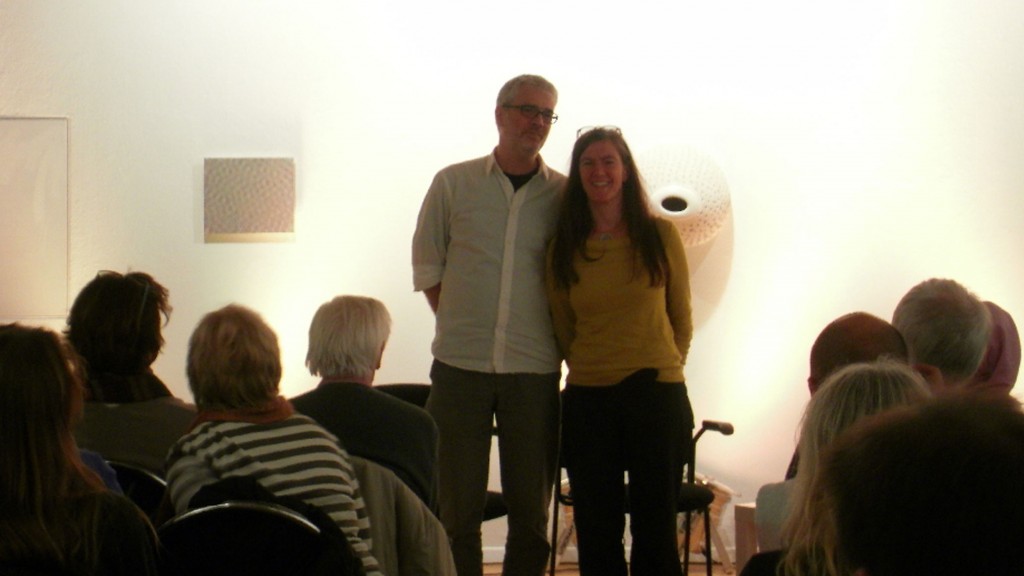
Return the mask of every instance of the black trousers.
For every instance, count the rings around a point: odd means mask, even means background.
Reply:
[[[685,384],[656,382],[656,370],[640,370],[614,386],[600,387],[568,385],[563,394],[563,463],[567,469],[572,490],[581,576],[625,576],[627,572],[624,548],[625,511],[629,511],[632,542],[630,562],[633,575],[679,576],[681,572],[676,540],[677,523],[676,503],[685,465],[690,459],[694,419]],[[628,503],[624,487],[624,474],[629,476]]]

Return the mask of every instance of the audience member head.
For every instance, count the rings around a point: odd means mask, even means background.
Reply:
[[[915,285],[899,302],[893,314],[893,324],[903,336],[907,344],[911,363],[924,375],[936,393],[943,393],[967,384],[977,370],[988,344],[991,328],[990,314],[984,304],[973,294],[957,282],[947,279],[930,279]]]
[[[898,330],[889,323],[873,315],[863,312],[854,312],[837,318],[827,325],[818,336],[812,346],[810,356],[810,375],[808,379],[808,386],[812,396],[828,376],[838,369],[853,363],[874,361],[883,358],[887,358],[907,362],[908,354],[906,345]]]
[[[807,466],[802,466],[800,476],[813,477],[819,455],[847,428],[860,419],[895,407],[923,402],[931,396],[926,381],[907,364],[888,359],[878,361],[857,363],[843,367],[827,378],[818,392],[808,403],[802,424],[799,445],[802,464],[806,462]]]
[[[164,343],[160,328],[168,319],[172,309],[169,303],[167,289],[146,273],[140,272],[121,273],[105,271],[100,273],[80,291],[71,308],[67,322],[66,334],[77,352],[85,359],[89,371],[132,374],[147,370],[159,354]]]
[[[851,364],[840,369],[827,378],[806,408],[798,447],[800,462],[789,513],[784,526],[784,539],[789,545],[785,560],[789,574],[813,574],[834,564],[834,534],[823,520],[820,495],[815,492],[813,484],[818,473],[821,456],[840,434],[863,418],[898,407],[923,403],[931,397],[927,384],[908,364],[884,358],[876,362]]]
[[[992,330],[984,357],[970,385],[971,390],[1009,394],[1015,384],[1019,371],[1021,360],[1021,341],[1015,322],[1008,312],[992,302],[986,301],[985,305],[989,310],[992,320]]]
[[[373,298],[360,296],[339,296],[320,306],[314,316],[309,329],[309,344],[305,363],[313,376],[335,379],[348,379],[370,384],[376,371],[380,366],[383,350],[390,334],[391,318],[383,303]]]
[[[82,411],[83,393],[74,353],[56,333],[46,329],[9,324],[0,326],[0,444],[3,448],[0,452],[0,561],[16,558],[56,558],[59,563],[65,560],[64,555],[77,549],[87,563],[95,550],[82,548],[95,539],[95,533],[85,530],[87,523],[93,521],[95,512],[81,498],[102,492],[104,488],[98,477],[83,465],[71,432]],[[71,498],[83,505],[70,507]]]
[[[77,450],[71,433],[81,414],[83,399],[82,385],[74,364],[74,355],[55,333],[45,329],[9,324],[0,327],[0,413],[3,453],[8,465],[0,466],[0,473],[5,479],[5,489],[21,483],[11,482],[12,476],[22,476],[22,481],[33,478],[27,485],[38,482],[35,491],[44,491],[51,475],[57,478],[66,477],[67,473],[60,470],[76,459]]]
[[[862,422],[838,440],[823,460],[820,476],[821,488],[837,532],[842,562],[863,576],[959,574],[1020,574],[1024,569],[1024,461],[1024,417],[1017,402],[1009,397],[995,399],[975,396],[941,400],[889,413]]]
[[[247,308],[232,304],[204,316],[197,325],[189,341],[187,368],[190,389],[200,410],[225,410],[263,407],[277,399],[282,372],[277,336],[258,314]]]

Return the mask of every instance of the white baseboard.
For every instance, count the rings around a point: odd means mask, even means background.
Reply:
[[[483,561],[488,564],[501,563],[504,557],[504,547],[495,546],[489,547],[484,546],[483,549]]]
[[[504,548],[497,546],[483,548],[483,561],[488,564],[501,563],[504,558]],[[577,550],[574,546],[570,546],[565,551],[562,557],[562,561],[572,563],[578,562]]]
[[[483,547],[483,559],[484,563],[489,564],[501,563],[504,558],[504,548],[499,546]],[[578,562],[577,549],[573,546],[568,546],[563,555],[561,561],[570,563],[574,563]],[[695,562],[702,563],[706,561],[703,555],[696,553],[691,554],[691,562]],[[730,549],[730,556],[734,557],[735,551]],[[628,557],[629,550],[627,546],[626,552]]]

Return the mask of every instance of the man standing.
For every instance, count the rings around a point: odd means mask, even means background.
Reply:
[[[557,348],[545,296],[544,269],[546,247],[554,231],[564,177],[546,166],[539,154],[556,117],[557,90],[540,76],[524,75],[509,80],[498,93],[495,115],[500,140],[490,155],[446,167],[436,175],[421,208],[412,248],[415,290],[424,292],[436,318],[430,398],[427,407],[439,426],[439,513],[450,539],[459,576],[482,574],[481,526],[487,487],[492,428],[497,425],[502,489],[508,509],[508,527],[503,574],[541,576],[549,550],[546,534],[549,506],[557,465],[561,355]]]

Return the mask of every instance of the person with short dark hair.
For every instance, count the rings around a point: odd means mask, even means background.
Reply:
[[[74,431],[79,446],[99,453],[106,459],[140,467],[162,476],[164,459],[170,447],[187,429],[197,413],[194,407],[176,398],[151,368],[165,343],[161,331],[172,310],[167,289],[147,273],[135,271],[124,274],[104,270],[80,291],[70,310],[65,331],[70,342],[84,360],[86,389],[85,415]]]
[[[82,384],[73,351],[51,330],[13,325],[0,326],[0,446],[0,567],[0,573],[62,574],[157,575],[155,531],[140,510],[126,498],[108,491],[95,473],[88,469],[81,459],[71,431],[82,410]]]
[[[357,479],[348,456],[335,437],[309,418],[295,413],[290,403],[278,394],[282,371],[277,336],[258,314],[242,306],[230,305],[203,316],[189,340],[187,375],[199,411],[194,427],[174,445],[167,457],[168,492],[177,515],[188,511],[193,497],[203,487],[228,478],[245,477],[254,479],[274,495],[300,499],[321,509],[339,525],[369,575],[381,576],[379,565],[373,554],[369,531],[370,523]]]
[[[808,387],[812,396],[825,379],[839,368],[859,362],[872,362],[883,358],[887,358],[906,362],[908,358],[907,345],[898,330],[887,321],[865,312],[851,312],[832,321],[820,332],[810,350]]]
[[[906,363],[908,359],[908,350],[905,342],[898,330],[887,321],[865,312],[851,312],[831,321],[819,334],[812,345],[809,358],[809,375],[807,381],[808,389],[812,397],[826,378],[838,369],[857,362],[870,362],[885,358],[896,360]],[[795,452],[785,473],[785,480],[790,480],[796,477],[799,463],[799,455]]]
[[[963,395],[881,415],[862,423],[837,440],[822,463],[820,492],[835,528],[839,560],[857,576],[920,576],[976,574],[1005,575],[1024,573],[1024,444],[1024,415],[1015,399]]]

